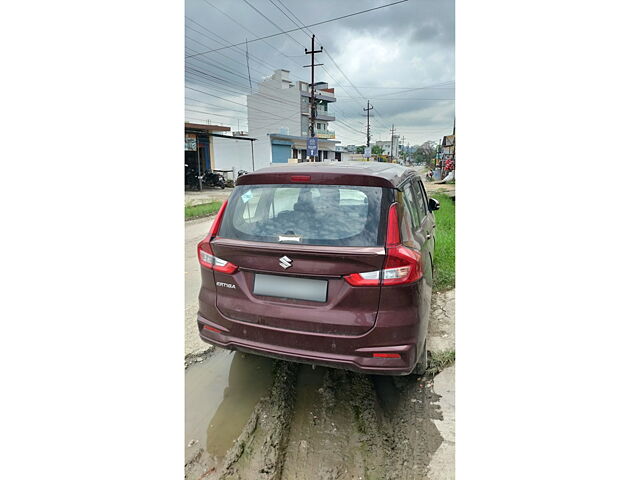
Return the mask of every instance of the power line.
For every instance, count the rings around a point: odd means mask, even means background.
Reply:
[[[267,72],[277,68],[270,65],[267,62],[259,60],[250,55],[249,58],[257,64],[262,66],[262,70]],[[204,33],[199,31],[188,25],[185,25],[185,27],[202,36],[217,43],[225,45],[221,41]],[[234,62],[244,66],[243,62],[241,62],[233,58],[223,54],[222,52],[216,52],[221,56],[230,60]],[[241,54],[245,57],[245,52],[241,50],[236,47],[234,51]],[[202,28],[206,30],[206,27],[201,26],[200,24],[192,20],[187,17],[184,18],[191,21]],[[207,47],[208,49],[211,46],[196,42]],[[202,60],[199,56],[198,58],[194,58],[194,60]],[[189,48],[189,47],[186,48],[195,52],[197,51]]]
[[[364,96],[348,77],[340,67],[325,46],[324,48],[324,52],[342,75],[356,92],[359,94],[363,101],[366,99]],[[283,0],[278,0],[281,5],[285,8],[301,23],[303,22],[281,1]],[[323,68],[336,83],[340,85],[330,73],[323,67]],[[377,110],[376,111],[381,119],[383,118],[382,114]],[[353,98],[348,92],[345,87],[345,92],[349,97]],[[314,33],[307,27],[314,26],[313,24],[306,27],[309,32]],[[385,122],[386,127],[388,127]],[[369,127],[366,128],[369,130]]]
[[[386,98],[370,97],[371,100],[382,101],[454,101],[456,98],[392,98],[394,99]],[[350,101],[348,100],[342,100],[345,101]],[[360,100],[355,100],[358,101]]]
[[[256,34],[245,26],[238,22],[238,21],[218,7],[212,4],[207,0],[203,0],[206,4],[213,8],[228,18],[237,25],[247,32],[256,37]],[[289,57],[289,56],[265,40],[265,44],[271,48],[285,57]],[[239,45],[233,45],[228,41],[226,42],[230,44],[227,48],[237,47]],[[247,43],[259,40],[257,37]],[[201,55],[207,53],[212,53],[210,52],[203,52],[196,55]],[[294,64],[296,67],[300,68],[299,66]]]
[[[243,0],[246,4],[260,15],[270,23],[282,32],[287,34],[287,36],[302,47],[304,48],[304,45],[287,33],[278,25],[270,19],[254,6],[250,4],[247,0]]]
[[[297,21],[297,22],[293,20],[284,12],[271,0],[269,0],[272,4],[278,8],[296,27],[304,28],[304,22],[290,9],[284,4],[282,0],[277,0]],[[348,91],[344,86],[343,87],[323,65],[322,68],[333,81],[337,86],[343,89],[345,94],[351,98],[356,100]],[[306,28],[306,31],[303,30],[310,39],[315,34],[308,28]],[[338,112],[342,113],[346,117],[347,115],[340,109],[334,106],[333,108]],[[361,122],[357,122],[363,125],[365,125]]]
[[[319,22],[285,31],[250,40],[248,42],[253,42],[263,40],[284,34],[286,34],[307,28],[324,24],[346,18],[365,13],[405,2],[409,0],[398,0],[398,1],[388,4],[364,10]],[[236,46],[242,45],[244,42],[234,44],[229,46],[198,53],[185,57],[188,58],[214,52]]]
[[[222,86],[217,82],[208,78],[209,77],[220,80],[219,77],[214,76],[207,73],[192,69],[195,72],[187,72],[187,74],[195,75],[199,77],[197,80],[206,80],[206,85],[213,85],[215,89],[217,89],[225,93],[229,93],[233,95],[239,95],[243,96],[248,94],[240,88],[233,85],[222,84]],[[252,93],[253,96],[262,98],[282,104],[287,104],[293,106],[299,106],[299,103],[284,99],[280,97],[271,96],[261,92]]]

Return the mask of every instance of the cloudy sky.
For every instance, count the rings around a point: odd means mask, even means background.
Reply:
[[[455,103],[454,0],[410,0],[400,4],[283,35],[248,43],[250,75],[254,83],[272,74],[275,68],[288,69],[292,80],[310,81],[309,56],[304,54],[304,48],[310,48],[310,30],[327,53],[316,55],[316,62],[325,64],[316,68],[316,81],[325,81],[334,88],[337,100],[331,107],[337,120],[329,125],[343,145],[352,144],[360,145],[366,143],[366,119],[364,109],[368,98],[374,107],[372,120],[372,141],[390,139],[392,124],[408,144],[420,144],[427,140],[438,140],[452,131]],[[397,0],[330,0],[314,1],[280,0],[186,0],[185,35],[186,56],[231,45],[382,5]],[[247,130],[246,95],[249,91],[249,80],[244,46],[227,48],[203,55],[186,58],[185,79],[185,120],[201,123],[210,122]]]

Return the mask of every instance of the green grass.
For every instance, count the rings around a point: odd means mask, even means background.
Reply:
[[[219,201],[214,201],[210,203],[196,205],[192,206],[185,206],[185,219],[195,218],[210,215],[216,213],[220,208],[223,202]]]
[[[454,349],[449,351],[437,352],[432,352],[428,362],[427,374],[431,376],[435,376],[436,375],[449,366],[453,365],[455,362],[455,353]]]
[[[443,290],[455,287],[455,203],[449,196],[441,194],[435,194],[432,196],[440,202],[440,210],[435,211],[436,226],[435,233],[436,240],[434,257],[435,267],[435,290]]]

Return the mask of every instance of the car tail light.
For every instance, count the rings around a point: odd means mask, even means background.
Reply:
[[[395,285],[412,283],[422,278],[421,258],[420,253],[406,247],[401,244],[400,239],[400,230],[397,209],[397,202],[390,206],[388,217],[387,234],[386,245],[387,255],[383,269],[380,271],[375,271],[351,274],[344,277],[350,285],[355,286]]]
[[[228,201],[225,201],[222,205],[218,213],[213,222],[209,232],[205,238],[198,244],[197,249],[199,263],[205,268],[227,274],[232,274],[236,272],[238,267],[232,263],[215,256],[210,243],[213,238],[217,235]]]

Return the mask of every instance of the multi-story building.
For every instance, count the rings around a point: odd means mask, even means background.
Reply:
[[[301,81],[292,82],[289,78],[289,71],[280,69],[260,83],[256,92],[247,96],[248,120],[248,135],[255,138],[255,156],[256,168],[266,166],[272,163],[282,163],[304,161],[308,160],[306,145],[307,139],[310,135],[311,119],[310,101],[312,88],[309,83]],[[316,161],[335,160],[335,145],[340,142],[335,140],[335,132],[329,129],[329,122],[336,120],[328,105],[336,101],[334,90],[324,82],[315,82],[316,110],[315,135],[318,139],[318,154]]]
[[[381,147],[384,155],[388,155],[396,158],[398,157],[399,135],[392,135],[392,138],[389,142],[388,140],[382,141],[376,141],[375,145]]]

